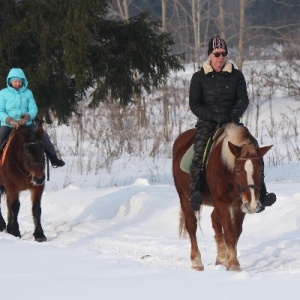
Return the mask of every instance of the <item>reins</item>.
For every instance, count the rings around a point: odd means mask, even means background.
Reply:
[[[225,172],[225,168],[223,168],[223,174],[226,186],[229,193],[235,198],[239,198],[240,202],[241,200],[242,202],[241,193],[248,188],[257,189],[259,192],[261,189],[262,188],[258,186],[253,184],[246,185],[242,187],[238,184],[238,180],[235,172],[235,183],[238,194],[239,195],[235,196],[229,186],[226,176]],[[247,160],[260,159],[260,157],[255,157],[253,158],[236,158],[236,161],[239,160]],[[236,168],[236,162],[235,164],[234,169]]]
[[[2,156],[2,163],[9,158],[12,162],[21,175],[28,178],[31,178],[31,184],[35,186],[36,185],[43,185],[45,181],[38,182],[34,179],[30,171],[29,171],[31,167],[35,166],[42,166],[43,170],[45,167],[45,159],[41,161],[42,156],[41,155],[37,161],[32,161],[30,158],[29,160],[27,154],[26,156],[26,151],[30,151],[30,147],[32,151],[34,147],[34,152],[39,154],[40,155],[42,153],[44,159],[44,147],[42,141],[26,142],[23,143],[23,154],[22,163],[16,159],[13,155],[13,151],[11,151],[11,147],[13,147],[13,143],[11,146],[11,142],[16,132],[16,130],[14,130],[10,136],[6,145],[3,151],[5,151]],[[9,156],[5,158],[8,154]]]

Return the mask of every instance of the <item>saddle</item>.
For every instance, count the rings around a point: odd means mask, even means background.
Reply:
[[[224,126],[217,128],[215,133],[209,138],[207,142],[202,160],[202,166],[205,166],[206,163],[208,158],[213,144],[219,137],[223,132],[224,130]],[[182,158],[180,164],[180,168],[185,172],[190,173],[190,166],[191,166],[194,155],[194,144],[192,144],[188,150],[186,152]]]

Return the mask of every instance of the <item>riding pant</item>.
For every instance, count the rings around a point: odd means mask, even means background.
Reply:
[[[190,187],[191,195],[202,190],[204,188],[201,184],[200,176],[202,167],[202,162],[205,149],[207,143],[210,137],[216,132],[217,124],[213,122],[203,121],[199,121],[197,124],[197,131],[195,136],[194,145],[194,155],[190,169]]]

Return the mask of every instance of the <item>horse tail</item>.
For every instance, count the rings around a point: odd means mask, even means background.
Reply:
[[[0,183],[0,217],[1,215],[1,201],[3,194],[5,197],[6,193],[4,186],[3,187]]]
[[[0,196],[4,194],[5,194],[5,190],[4,186],[0,185]]]
[[[182,209],[180,209],[179,216],[179,237],[182,238],[186,238],[187,236],[187,230],[185,224],[185,215]],[[196,212],[195,213],[195,214],[200,231],[202,232],[201,223],[201,215],[203,206],[201,206],[200,210]]]

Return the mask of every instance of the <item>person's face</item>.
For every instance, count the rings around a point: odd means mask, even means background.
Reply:
[[[11,86],[15,89],[17,90],[22,87],[23,83],[23,81],[21,80],[14,80],[12,81],[11,82]]]
[[[214,49],[214,50],[209,56],[211,63],[212,68],[216,71],[218,72],[222,70],[225,64],[226,60],[226,56],[227,54],[225,50],[221,48],[217,49]]]

